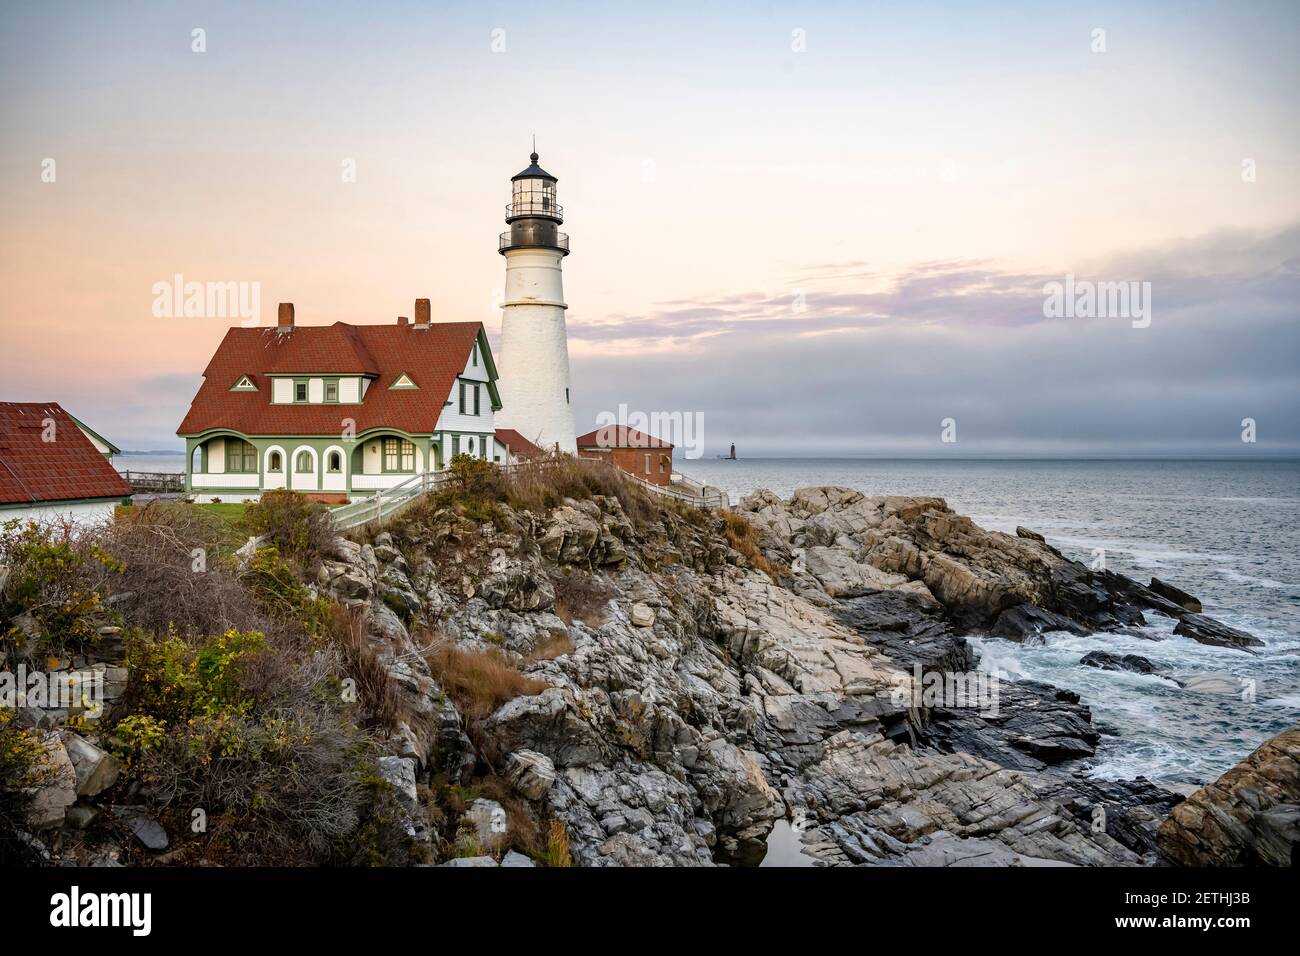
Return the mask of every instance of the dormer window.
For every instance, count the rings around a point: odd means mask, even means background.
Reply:
[[[338,403],[338,397],[339,385],[337,381],[328,381],[324,383],[324,401],[328,403]]]
[[[294,403],[306,403],[308,400],[308,381],[294,381]]]
[[[393,389],[416,389],[418,387],[406,373],[401,373],[392,384],[389,388]]]
[[[242,375],[232,387],[231,391],[257,391],[257,387],[248,375]]]

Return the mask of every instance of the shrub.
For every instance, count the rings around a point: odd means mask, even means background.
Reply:
[[[98,627],[106,621],[104,604],[110,579],[121,571],[121,565],[94,542],[77,538],[68,526],[10,522],[0,527],[0,563],[9,567],[0,595],[0,622],[9,621],[0,631],[0,658],[62,657],[66,651],[81,652],[98,639]],[[35,624],[38,634],[32,635],[12,621],[26,614]]]
[[[358,702],[379,727],[395,731],[405,717],[398,687],[378,653],[367,638],[364,620],[359,613],[334,604],[328,622],[328,632],[341,653],[346,674],[355,681]]]
[[[115,726],[115,738],[153,799],[184,814],[197,805],[222,822],[210,825],[207,852],[230,854],[234,861],[327,863],[352,859],[360,836],[376,845],[388,844],[395,814],[390,815],[388,788],[375,774],[376,740],[356,726],[355,713],[340,693],[341,656],[333,649],[307,650],[300,644],[255,633],[231,632],[193,643],[173,634],[159,641],[135,636],[127,643],[131,673],[127,702],[133,712]],[[387,859],[395,844],[381,854]]]
[[[248,506],[240,522],[241,527],[252,535],[263,535],[286,558],[306,566],[326,552],[334,537],[333,522],[325,506],[310,501],[302,494],[287,490],[273,490],[263,494],[260,501]]]
[[[574,642],[566,632],[552,632],[542,639],[526,654],[522,657],[521,662],[524,666],[537,661],[552,660],[573,652],[575,648]]]
[[[0,864],[9,865],[32,862],[34,856],[29,846],[18,834],[24,830],[33,799],[32,789],[46,782],[51,772],[44,749],[39,739],[30,731],[17,725],[15,711],[0,707]]]
[[[114,607],[128,625],[150,633],[165,633],[174,628],[183,635],[196,636],[229,630],[265,630],[267,622],[238,579],[238,570],[228,559],[232,548],[243,541],[233,539],[227,524],[207,511],[182,503],[155,502],[121,511],[115,524],[99,533],[100,544],[122,565],[114,583]]]
[[[333,604],[328,599],[316,596],[304,586],[291,566],[281,558],[275,545],[259,548],[250,563],[246,579],[248,587],[268,614],[279,623],[314,638],[322,636],[329,625]]]

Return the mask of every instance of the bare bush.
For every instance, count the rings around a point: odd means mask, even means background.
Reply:
[[[555,592],[555,612],[567,625],[579,620],[593,628],[600,627],[605,621],[605,609],[614,592],[611,586],[596,575],[577,569],[571,569],[568,573],[556,574],[552,579]]]

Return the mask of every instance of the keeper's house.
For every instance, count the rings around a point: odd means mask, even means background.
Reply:
[[[197,501],[257,499],[266,490],[290,489],[331,504],[365,497],[423,472],[443,469],[458,452],[492,461],[497,455],[493,414],[500,409],[496,370],[483,327],[478,322],[431,323],[428,299],[417,299],[414,323],[403,317],[388,325],[295,326],[293,304],[280,303],[277,328],[231,328],[205,370],[203,383],[178,431],[187,446],[186,489]]]
[[[131,488],[112,466],[110,458],[121,451],[65,411],[58,403],[4,403],[0,403],[0,527],[11,521],[67,521],[77,524],[94,523],[112,518],[115,506],[130,500]]]

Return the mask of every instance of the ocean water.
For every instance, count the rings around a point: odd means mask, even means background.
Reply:
[[[185,469],[185,457],[183,453],[179,452],[174,454],[135,454],[115,456],[112,460],[113,466],[120,472],[132,471],[139,472],[168,473],[183,473]]]
[[[1200,597],[1206,612],[1267,642],[1257,655],[1208,646],[1172,634],[1173,622],[1151,612],[1142,634],[1046,635],[1042,646],[1025,646],[998,639],[974,637],[981,668],[1005,678],[1033,678],[1078,691],[1107,735],[1089,772],[1109,780],[1143,776],[1164,783],[1200,783],[1216,778],[1266,739],[1300,722],[1300,461],[943,461],[812,459],[755,459],[735,461],[680,461],[684,474],[727,490],[734,499],[762,487],[786,497],[797,487],[840,484],[871,494],[937,495],[985,528],[1013,533],[1018,524],[1038,531],[1066,555],[1089,563],[1101,548],[1108,567],[1144,582],[1155,575]],[[1163,678],[1097,670],[1077,663],[1086,652],[1097,649],[1142,655],[1181,674],[1225,674],[1239,690],[1229,695],[1188,691]],[[1254,700],[1242,692],[1253,686]]]

